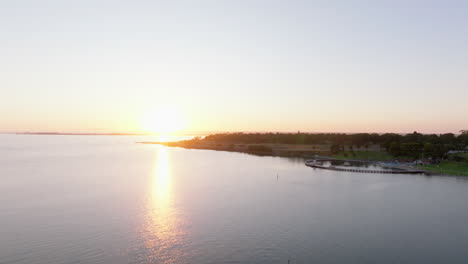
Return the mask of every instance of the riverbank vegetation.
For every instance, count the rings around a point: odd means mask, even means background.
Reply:
[[[354,134],[332,133],[222,133],[209,135],[203,138],[199,137],[190,140],[166,143],[166,145],[174,145],[192,148],[201,148],[208,147],[235,151],[240,150],[276,153],[281,150],[288,150],[300,154],[306,153],[327,154],[345,158],[356,158],[389,160],[393,158],[408,159],[429,159],[438,160],[448,158],[449,151],[456,152],[462,152],[468,150],[468,131],[464,130],[461,134],[457,135],[451,133],[441,134],[423,134],[415,132],[406,135],[392,133],[378,134],[360,133]]]
[[[423,134],[415,132],[408,134],[396,134],[392,133],[378,134],[361,133],[355,134],[333,133],[256,133],[220,133],[178,142],[145,142],[154,143],[170,146],[197,149],[204,149],[241,152],[263,155],[302,157],[308,158],[318,155],[331,156],[338,159],[384,161],[394,161],[413,162],[426,165],[425,169],[442,173],[462,175],[468,174],[468,131],[464,130],[457,135],[451,133],[441,134]]]
[[[331,156],[337,159],[342,159],[346,160],[348,159],[376,161],[388,161],[393,160],[396,158],[395,157],[386,152],[376,151],[347,151],[343,152],[340,152]]]
[[[443,161],[442,161],[440,163],[436,164],[430,164],[417,166],[420,168],[431,172],[449,175],[466,176],[468,176],[468,163],[466,162]]]
[[[354,134],[332,133],[320,133],[318,134],[310,133],[226,133],[210,135],[201,140],[207,142],[211,142],[235,144],[276,144],[307,145],[328,144],[330,153],[343,156],[354,155],[368,155],[372,159],[372,153],[379,152],[385,152],[389,154],[382,158],[386,159],[392,157],[400,157],[412,159],[430,158],[435,159],[443,159],[449,151],[462,151],[466,149],[468,145],[468,131],[464,130],[458,136],[452,133],[440,134],[423,134],[415,132],[406,135],[391,133],[379,134],[360,133]],[[375,146],[381,147],[376,151]]]

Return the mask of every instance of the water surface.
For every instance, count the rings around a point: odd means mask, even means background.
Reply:
[[[121,136],[58,136],[0,135],[0,263],[289,263],[347,263],[468,263],[468,202],[468,181],[457,178],[391,174],[365,174],[320,170],[306,167],[301,159],[253,156],[245,154],[204,150],[191,150],[133,143],[149,138]]]

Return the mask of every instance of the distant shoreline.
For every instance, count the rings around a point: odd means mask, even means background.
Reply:
[[[71,133],[51,132],[21,132],[9,133],[5,132],[0,134],[5,134],[26,135],[73,135],[94,136],[165,136],[163,135],[147,133]],[[172,135],[175,136],[196,136],[200,134],[179,134],[177,135]]]
[[[202,142],[195,144],[191,141],[177,141],[175,142],[135,142],[141,144],[154,144],[172,147],[178,147],[188,149],[192,149],[211,150],[233,152],[243,153],[266,156],[290,157],[303,158],[310,158],[316,155],[325,155],[330,153],[326,150],[327,146],[320,148],[316,147],[316,149],[310,149],[312,146],[308,148],[301,148],[302,146],[291,144],[237,144],[209,143]]]
[[[124,135],[122,136],[131,135],[142,135],[140,136],[147,135],[153,135],[151,134],[145,134],[125,133],[65,133],[45,132],[33,132],[31,133],[27,132],[25,133],[15,133],[13,134],[22,135],[93,135],[112,136],[119,136]]]
[[[317,150],[313,151],[297,151],[294,144],[290,144],[289,147],[284,144],[280,144],[281,149],[274,152],[262,151],[256,151],[248,150],[248,147],[234,149],[226,144],[198,144],[200,145],[187,144],[183,141],[176,142],[135,142],[139,144],[150,144],[161,145],[169,147],[176,147],[188,149],[209,150],[233,152],[249,154],[261,156],[286,157],[295,158],[303,158],[306,164],[307,159],[319,157],[344,161],[359,162],[373,162],[371,163],[385,162],[380,160],[360,160],[348,159],[334,158],[333,156],[329,156],[331,152],[317,152]],[[412,166],[414,171],[418,171],[418,173],[423,173],[429,176],[445,176],[466,179],[466,175],[461,175],[457,173],[449,174],[427,168],[417,167]],[[255,143],[250,145],[256,145]]]

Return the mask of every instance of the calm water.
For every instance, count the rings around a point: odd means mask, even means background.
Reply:
[[[42,136],[0,135],[0,263],[286,263],[336,263],[468,263],[468,181],[455,178],[412,175],[392,175],[364,174],[316,170],[304,166],[301,160],[254,156],[236,153],[169,148],[153,145],[133,144],[142,138],[111,136]]]

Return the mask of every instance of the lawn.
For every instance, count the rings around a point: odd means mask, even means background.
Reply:
[[[344,152],[341,152],[335,155],[333,155],[334,158],[339,159],[363,160],[387,161],[392,160],[395,158],[386,152],[372,151],[353,151],[355,152],[346,151]]]
[[[468,176],[468,163],[462,162],[447,161],[443,161],[439,164],[423,165],[417,167],[432,172],[440,173],[449,175]]]

